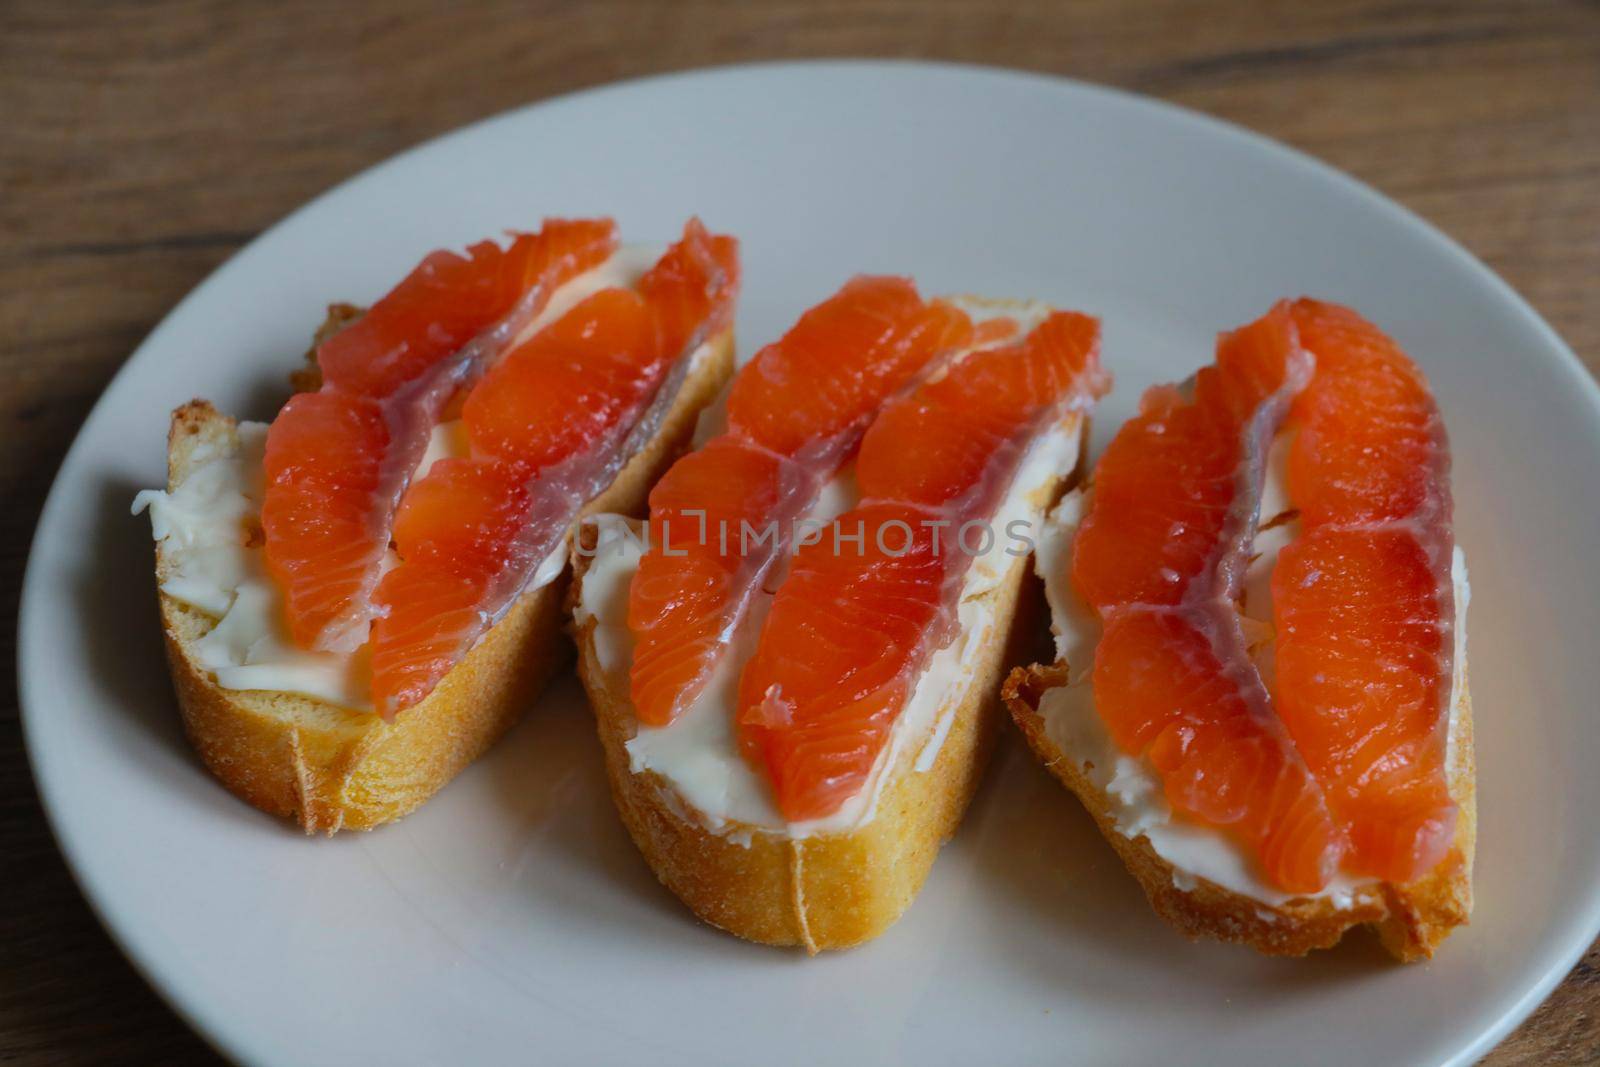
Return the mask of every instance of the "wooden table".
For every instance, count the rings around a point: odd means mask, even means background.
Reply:
[[[0,7],[0,403],[0,589],[6,623],[0,670],[12,671],[16,601],[28,540],[61,454],[110,375],[151,327],[221,260],[308,197],[404,147],[500,109],[618,78],[740,60],[848,55],[923,57],[1014,66],[1122,86],[1230,119],[1302,148],[1368,181],[1448,231],[1505,276],[1555,325],[1593,370],[1600,361],[1600,6],[1582,2],[1452,4],[1357,0],[1293,3],[1094,0],[1075,4],[981,0],[871,0],[649,3],[602,0],[484,5],[463,11],[417,3],[365,7],[320,1],[268,6],[181,0],[122,6],[12,0]],[[0,717],[0,1061],[28,1064],[213,1060],[213,1055],[142,982],[91,916],[48,834],[26,765],[8,683]],[[1600,948],[1595,948],[1530,1021],[1488,1058],[1494,1065],[1600,1062]]]

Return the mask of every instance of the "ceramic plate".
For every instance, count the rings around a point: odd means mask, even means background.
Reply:
[[[659,1064],[1286,1063],[1467,1063],[1530,1011],[1596,935],[1600,737],[1594,718],[1600,624],[1600,392],[1566,347],[1507,285],[1438,232],[1351,179],[1266,140],[1180,109],[1066,81],[984,70],[890,63],[830,63],[726,68],[607,87],[506,114],[419,147],[337,188],[262,235],[192,293],[134,354],[93,411],[61,469],[34,542],[20,621],[21,698],[36,775],[61,845],[99,915],[149,979],[204,1034],[243,1063],[644,1062]],[[554,215],[614,213],[630,240],[668,240],[691,212],[743,239],[747,283],[737,325],[747,354],[856,271],[913,273],[925,291],[1034,296],[1104,316],[1106,361],[1119,381],[1098,415],[1100,444],[1151,382],[1184,377],[1211,357],[1214,333],[1257,316],[1279,295],[1307,293],[1354,305],[1398,338],[1432,377],[1453,439],[1459,538],[1472,560],[1471,660],[1480,778],[1477,911],[1429,965],[1396,966],[1365,936],[1304,961],[1269,960],[1237,947],[1188,943],[1158,921],[1079,805],[1010,740],[915,907],[875,944],[820,959],[746,944],[697,923],[654,879],[614,816],[585,699],[571,678],[556,683],[501,746],[404,822],[369,834],[310,840],[228,796],[185,747],[156,629],[148,520],[127,513],[136,489],[162,484],[167,410],[197,394],[243,416],[270,417],[328,301],[374,299],[425,252]]]

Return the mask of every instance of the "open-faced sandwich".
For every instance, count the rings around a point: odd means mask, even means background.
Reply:
[[[621,247],[611,220],[553,221],[501,244],[484,241],[463,253],[435,252],[368,310],[334,307],[295,393],[270,425],[239,423],[199,400],[179,408],[171,418],[167,490],[139,494],[153,516],[162,625],[187,733],[207,766],[232,791],[263,810],[296,819],[308,832],[371,827],[412,811],[506,731],[570,651],[560,629],[570,535],[585,512],[639,511],[654,480],[689,439],[700,410],[718,394],[732,369],[732,313],[738,282],[737,244],[692,222],[671,248]]]
[[[1453,540],[1447,435],[1425,378],[1393,341],[1349,309],[1302,299],[1279,304],[1259,321],[1220,338],[1216,362],[1182,385],[1153,388],[1098,461],[1089,488],[1066,497],[1054,512],[1036,558],[1053,614],[1057,662],[1016,671],[1005,688],[1008,705],[1037,754],[1084,803],[1161,915],[1187,934],[1243,942],[1269,953],[1295,955],[1336,942],[1350,927],[1370,924],[1399,959],[1425,958],[1470,912],[1475,817],[1472,730],[1464,648],[1468,591],[1464,556]]]
[[[756,355],[702,421],[697,449],[676,462],[651,493],[648,525],[602,524],[572,592],[580,672],[596,712],[615,799],[630,833],[661,880],[702,919],[746,939],[815,950],[855,945],[880,933],[907,908],[966,807],[984,765],[998,717],[1009,634],[1037,526],[1077,463],[1090,406],[1109,384],[1099,365],[1097,320],[1044,307],[960,299],[927,301],[903,278],[862,276],[804,315],[788,334]]]

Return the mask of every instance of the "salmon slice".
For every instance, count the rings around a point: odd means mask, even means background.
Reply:
[[[1453,550],[1448,446],[1442,421],[1423,374],[1390,339],[1349,309],[1303,299],[1293,306],[1302,342],[1317,360],[1317,374],[1294,408],[1296,435],[1289,452],[1289,492],[1300,512],[1302,535],[1282,552],[1272,577],[1276,648],[1276,699],[1279,713],[1350,838],[1349,871],[1404,884],[1433,868],[1449,849],[1458,815],[1446,778],[1446,751],[1454,666],[1454,594],[1450,571]]]
[[[1231,651],[1235,643],[1218,641],[1218,633],[1229,634],[1221,606],[1207,610],[1137,609],[1114,612],[1105,627],[1093,667],[1094,701],[1118,746],[1125,752],[1144,754],[1155,769],[1174,808],[1228,832],[1251,847],[1275,882],[1289,892],[1314,892],[1326,884],[1336,868],[1340,845],[1322,789],[1284,738],[1283,729],[1265,714],[1266,690],[1236,661],[1224,662],[1218,647]]]
[[[514,602],[542,564],[557,549],[584,505],[612,482],[631,454],[655,433],[691,361],[686,357],[729,323],[738,280],[737,248],[732,238],[710,236],[697,220],[690,221],[684,235],[640,281],[636,289],[601,289],[509,352],[472,388],[463,409],[471,456],[437,462],[406,494],[394,526],[394,545],[401,561],[379,581],[374,598],[377,615],[371,629],[374,703],[388,717],[422,700]]]
[[[780,812],[792,822],[825,817],[862,789],[889,740],[890,732],[927,660],[957,634],[960,589],[983,537],[974,542],[966,524],[989,519],[1002,502],[1031,443],[1072,411],[1083,409],[1110,386],[1098,359],[1099,322],[1086,316],[1062,312],[1053,314],[1019,343],[974,351],[889,402],[864,436],[855,470],[863,502],[837,518],[832,531],[796,552],[740,680],[738,729],[745,754],[769,777]]]
[[[650,546],[630,587],[629,627],[637,640],[629,684],[637,718],[649,725],[666,725],[691,704],[709,677],[755,590],[790,542],[794,524],[814,502],[823,485],[853,453],[870,418],[886,398],[924,369],[937,355],[967,344],[973,329],[967,316],[947,303],[923,301],[908,279],[860,276],[810,311],[779,341],[762,350],[738,374],[728,395],[728,429],[702,448],[681,458],[651,492]]]
[[[822,446],[838,447],[837,435],[862,432],[885,398],[906,383],[934,354],[967,344],[973,328],[968,316],[944,301],[922,301],[910,279],[867,275],[851,280],[832,298],[806,312],[783,338],[759,352],[735,379],[727,399],[729,431],[780,454],[794,457]]]
[[[376,587],[396,508],[443,408],[535,317],[558,286],[609,258],[617,246],[616,229],[610,220],[548,221],[537,234],[515,234],[507,247],[482,241],[464,254],[436,251],[359,319],[320,345],[321,390],[292,397],[270,427],[266,448],[266,484],[262,515],[267,565],[284,592],[291,636],[303,648],[349,652],[366,642]]]
[[[1280,303],[1265,318],[1220,338],[1215,366],[1202,369],[1186,387],[1156,387],[1143,397],[1140,413],[1120,430],[1096,467],[1094,497],[1073,545],[1072,580],[1106,625],[1092,668],[1095,705],[1121,749],[1151,759],[1174,810],[1227,832],[1255,855],[1272,881],[1292,893],[1322,889],[1335,872],[1346,847],[1321,788],[1277,714],[1264,681],[1250,658],[1235,605],[1254,534],[1270,443],[1311,376],[1313,362],[1302,348],[1290,306]]]

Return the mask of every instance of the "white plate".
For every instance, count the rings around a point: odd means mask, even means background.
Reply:
[[[1600,625],[1600,392],[1557,336],[1491,272],[1413,216],[1324,166],[1249,134],[1171,107],[1059,80],[974,69],[883,63],[743,67],[628,83],[517,111],[425,145],[336,189],[266,233],[209,278],[151,335],[104,394],[67,458],[41,520],[26,581],[20,631],[22,705],[37,778],[63,848],[100,916],[153,983],[215,1043],[244,1062],[975,1063],[1463,1063],[1487,1049],[1537,1003],[1597,933],[1600,660],[1592,646]],[[195,394],[242,414],[270,415],[328,300],[373,298],[426,251],[555,214],[614,213],[631,239],[667,239],[692,211],[743,239],[747,284],[738,324],[746,353],[856,271],[913,272],[925,289],[1042,297],[1105,316],[1107,360],[1119,382],[1100,419],[1102,441],[1152,380],[1180,378],[1210,358],[1213,333],[1259,315],[1275,297],[1306,292],[1355,305],[1399,338],[1435,382],[1454,441],[1459,534],[1472,559],[1472,666],[1481,807],[1477,912],[1428,966],[1391,965],[1367,937],[1304,961],[1269,961],[1241,948],[1187,943],[1158,921],[1078,805],[1013,744],[1004,751],[968,820],[907,917],[871,946],[819,959],[747,945],[696,923],[653,879],[614,816],[582,693],[565,679],[497,750],[407,821],[372,834],[310,841],[225,794],[184,746],[154,624],[148,521],[127,515],[134,490],[162,482],[166,411]]]

